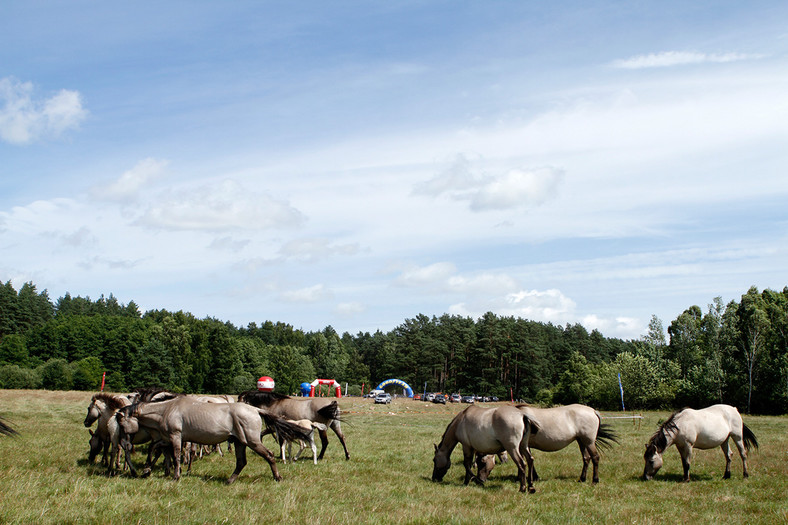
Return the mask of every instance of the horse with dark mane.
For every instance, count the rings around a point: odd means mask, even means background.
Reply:
[[[599,483],[598,471],[600,455],[597,446],[610,447],[613,442],[618,443],[618,439],[611,426],[601,422],[601,415],[593,408],[579,404],[547,408],[540,408],[522,404],[515,407],[539,424],[540,432],[531,434],[529,444],[532,449],[548,452],[554,452],[562,449],[574,442],[578,444],[582,458],[583,465],[578,482],[585,482],[589,463],[593,463],[592,483]],[[534,481],[540,478],[534,468]]]
[[[90,431],[89,450],[89,462],[92,464],[99,452],[103,451],[102,463],[110,470],[118,467],[119,456],[118,433],[117,423],[114,417],[115,413],[122,407],[130,405],[131,401],[125,396],[101,392],[93,395],[87,410],[87,414],[83,423],[85,427],[91,427],[94,422],[98,422],[96,432]]]
[[[531,434],[539,431],[538,424],[513,406],[502,406],[494,408],[484,408],[472,405],[458,414],[448,425],[439,444],[435,446],[434,465],[432,481],[442,481],[451,464],[451,454],[458,443],[462,443],[465,472],[464,485],[473,480],[482,486],[485,480],[473,475],[472,468],[475,456],[496,454],[506,451],[518,469],[518,478],[521,492],[535,493],[532,476],[533,468],[533,458],[528,445]]]
[[[292,420],[298,420],[307,419],[316,423],[320,423],[333,430],[339,439],[344,449],[346,460],[350,459],[344,435],[341,429],[341,411],[336,400],[330,400],[326,398],[311,398],[300,399],[277,393],[253,391],[248,391],[239,395],[238,401],[260,408],[265,408],[273,414]],[[328,444],[327,429],[317,429],[321,440],[321,450],[317,459],[322,459]]]
[[[757,437],[743,422],[741,416],[736,408],[728,405],[718,404],[699,410],[687,408],[674,412],[658,429],[646,445],[643,480],[651,480],[663,464],[662,455],[669,446],[675,444],[680,453],[684,472],[683,481],[687,482],[691,479],[689,474],[693,448],[708,449],[720,446],[726,460],[726,465],[723,480],[731,477],[731,461],[732,453],[729,446],[729,438],[733,440],[737,448],[743,464],[743,477],[748,478],[747,452],[753,448],[758,449]]]
[[[236,467],[227,484],[234,482],[246,464],[246,447],[250,448],[268,462],[275,480],[281,481],[273,454],[261,444],[262,421],[276,429],[277,434],[289,439],[306,439],[306,435],[299,427],[290,424],[266,410],[241,403],[204,403],[188,396],[179,396],[166,401],[137,403],[120,409],[116,415],[121,431],[121,443],[128,457],[131,438],[143,428],[172,447],[165,447],[165,454],[170,455],[174,465],[174,479],[179,479],[181,474],[181,449],[184,442],[212,445],[231,440],[235,443]]]

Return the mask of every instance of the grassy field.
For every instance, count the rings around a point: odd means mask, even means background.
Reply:
[[[673,446],[665,455],[665,465],[654,482],[641,482],[643,445],[668,412],[648,412],[639,425],[630,420],[608,420],[620,435],[621,445],[605,452],[600,466],[600,485],[576,483],[582,462],[575,446],[553,454],[534,453],[541,477],[534,495],[517,492],[516,469],[511,462],[497,467],[485,487],[463,486],[460,446],[454,451],[452,468],[442,483],[431,483],[433,443],[437,443],[449,421],[463,406],[444,406],[399,399],[388,405],[374,405],[371,400],[344,399],[340,402],[348,420],[343,424],[352,459],[345,462],[339,442],[332,433],[325,459],[316,466],[309,461],[279,466],[285,480],[276,484],[265,461],[250,452],[248,465],[234,485],[224,485],[234,467],[234,457],[213,455],[195,463],[191,473],[177,482],[164,478],[160,469],[149,479],[134,479],[124,475],[108,478],[101,467],[86,464],[88,432],[82,424],[91,393],[0,390],[0,414],[21,433],[17,438],[0,437],[0,523],[146,523],[376,523],[648,523],[788,523],[788,417],[744,417],[761,443],[760,452],[750,453],[750,479],[742,480],[740,459],[734,456],[732,480],[721,480],[725,462],[719,449],[695,452],[691,484],[679,483],[682,472],[678,453]],[[267,437],[265,443],[270,449],[274,442]]]

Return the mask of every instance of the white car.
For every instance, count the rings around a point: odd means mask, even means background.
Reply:
[[[383,394],[378,394],[375,396],[374,403],[377,404],[390,404],[392,399],[390,394],[386,393],[381,393]]]

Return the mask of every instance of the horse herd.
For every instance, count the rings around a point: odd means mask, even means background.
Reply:
[[[87,428],[98,422],[95,432],[91,430],[89,458],[91,464],[103,450],[103,462],[111,472],[120,468],[120,450],[132,475],[139,475],[130,458],[134,445],[151,442],[142,476],[147,475],[161,453],[165,458],[165,473],[174,468],[173,478],[180,479],[182,459],[190,466],[194,450],[226,442],[235,449],[236,467],[227,482],[234,482],[246,464],[246,449],[250,448],[268,462],[275,480],[281,480],[274,456],[260,441],[265,434],[273,433],[280,444],[282,461],[295,460],[306,447],[311,447],[314,463],[323,458],[328,443],[327,430],[331,427],[342,445],[347,460],[350,456],[341,427],[341,412],[336,400],[321,398],[298,399],[275,393],[245,392],[235,399],[229,396],[196,396],[170,393],[156,389],[141,389],[128,395],[94,394],[84,424]],[[602,415],[588,406],[574,404],[552,408],[538,408],[525,405],[507,405],[490,408],[471,405],[455,416],[434,448],[432,481],[442,481],[451,465],[451,454],[458,444],[462,445],[466,485],[471,481],[484,485],[494,467],[496,455],[504,461],[508,455],[517,467],[520,492],[534,492],[533,482],[538,480],[531,449],[549,452],[560,450],[574,442],[578,444],[583,462],[579,481],[586,481],[590,462],[592,466],[592,483],[599,482],[599,447],[609,447],[618,440],[610,425],[602,423]],[[747,451],[758,446],[757,438],[743,422],[736,408],[726,405],[716,405],[700,410],[686,408],[673,413],[659,428],[646,446],[643,480],[651,480],[662,465],[662,453],[673,444],[680,452],[684,471],[684,481],[688,481],[693,448],[704,449],[720,446],[726,459],[725,478],[729,478],[732,452],[727,442],[732,439],[742,459],[744,477],[748,476]],[[315,430],[321,439],[321,450],[318,456],[314,439]],[[294,458],[289,447],[299,442],[299,451]]]

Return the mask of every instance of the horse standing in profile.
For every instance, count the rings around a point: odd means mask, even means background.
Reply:
[[[643,480],[651,480],[663,464],[662,454],[670,446],[675,444],[680,453],[684,472],[683,482],[687,482],[691,479],[689,474],[693,448],[708,449],[720,446],[726,460],[726,465],[723,480],[731,477],[731,462],[732,452],[729,446],[729,438],[733,439],[743,463],[743,477],[748,478],[747,452],[753,448],[758,449],[757,437],[743,422],[741,416],[736,408],[728,405],[718,404],[699,410],[685,408],[673,413],[659,428],[646,445]]]
[[[533,407],[523,404],[515,407],[539,425],[539,432],[530,434],[529,447],[533,449],[548,452],[560,451],[575,441],[579,446],[583,464],[578,482],[586,482],[589,461],[593,464],[592,483],[599,483],[598,469],[600,456],[598,446],[610,447],[612,442],[619,442],[610,425],[602,424],[599,412],[588,406],[577,404],[548,408]],[[487,469],[491,469],[494,463],[486,462],[485,466],[480,472],[480,477],[488,475]],[[534,467],[533,479],[538,482],[539,477]]]
[[[292,420],[298,420],[307,419],[316,423],[320,423],[333,430],[339,439],[345,452],[346,460],[351,459],[341,427],[341,411],[336,400],[330,400],[326,398],[313,398],[299,399],[277,393],[253,391],[248,391],[239,395],[238,401],[260,408],[264,408],[274,414]],[[317,429],[321,440],[321,450],[317,459],[322,459],[328,444],[327,429]]]
[[[439,445],[435,445],[434,465],[432,481],[442,481],[451,464],[450,455],[458,443],[462,443],[465,472],[464,485],[468,484],[471,479],[482,486],[485,481],[472,474],[472,466],[477,455],[492,455],[505,451],[517,466],[521,492],[535,493],[533,485],[533,458],[528,445],[530,436],[540,431],[538,425],[525,414],[513,406],[504,406],[493,408],[485,408],[471,405],[456,416],[448,425]]]
[[[233,483],[247,463],[245,448],[249,447],[268,462],[275,480],[281,480],[273,454],[261,443],[262,417],[268,425],[274,427],[277,434],[289,439],[302,439],[306,437],[299,427],[290,424],[264,410],[242,403],[204,403],[187,396],[180,396],[167,401],[132,404],[119,410],[116,416],[121,430],[121,444],[126,452],[127,458],[130,450],[130,439],[143,428],[172,447],[165,447],[165,453],[171,456],[174,466],[174,479],[179,480],[181,473],[180,451],[184,442],[212,445],[231,440],[235,443],[236,468],[226,483]]]

